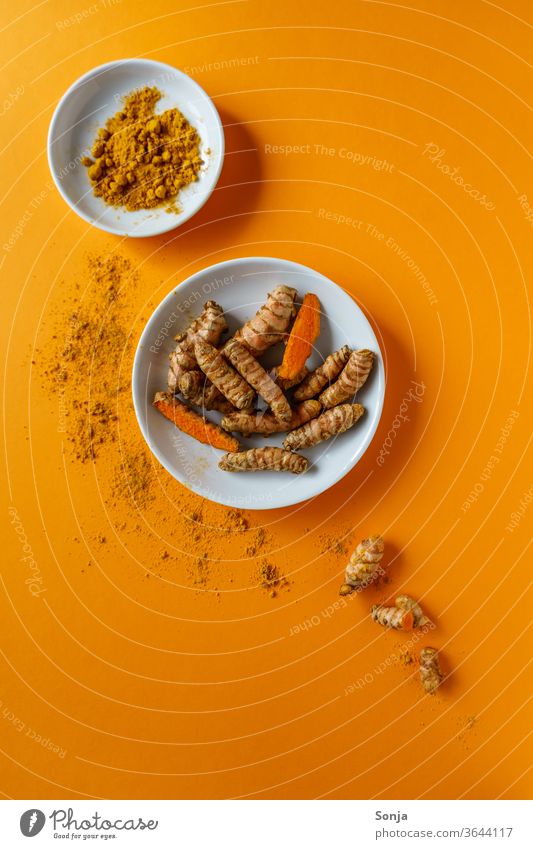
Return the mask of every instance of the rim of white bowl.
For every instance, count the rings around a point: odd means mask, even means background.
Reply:
[[[174,66],[160,61],[141,58],[126,58],[128,59],[113,60],[91,69],[75,80],[64,93],[58,102],[53,114],[49,127],[47,139],[47,153],[49,168],[56,187],[65,202],[78,216],[93,226],[111,234],[133,238],[149,238],[166,233],[183,225],[203,207],[215,189],[218,182],[223,165],[225,153],[225,139],[223,126],[217,109],[212,99],[207,93],[193,78]],[[137,63],[172,71],[174,75],[186,78],[198,92],[199,96],[204,98],[213,112],[219,135],[220,155],[214,174],[213,184],[210,190],[201,196],[202,202],[177,223],[172,221],[172,216],[168,216],[169,220],[167,225],[163,225],[151,234],[144,234],[128,231],[118,226],[114,227],[102,222],[98,219],[93,219],[88,215],[75,203],[71,199],[64,189],[62,183],[57,176],[53,151],[53,146],[56,139],[56,128],[62,110],[67,99],[81,86],[88,80],[110,68],[129,63]]]

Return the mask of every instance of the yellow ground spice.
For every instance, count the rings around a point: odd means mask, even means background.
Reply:
[[[166,204],[176,207],[175,200],[181,190],[196,180],[203,164],[200,154],[200,137],[177,107],[156,115],[155,108],[162,95],[156,87],[145,87],[126,96],[123,101],[123,108],[107,121],[104,128],[100,129],[91,149],[93,159],[84,156],[82,163],[87,167],[94,193],[108,204],[132,211],[157,207]]]
[[[137,275],[130,261],[119,254],[109,254],[105,256],[90,255],[87,259],[86,269],[73,294],[61,308],[52,344],[39,351],[38,363],[48,391],[58,396],[62,425],[62,429],[75,457],[85,463],[94,459],[105,445],[117,441],[117,398],[129,390],[129,370],[122,368],[122,359],[132,349],[129,333],[128,297],[137,284]]]

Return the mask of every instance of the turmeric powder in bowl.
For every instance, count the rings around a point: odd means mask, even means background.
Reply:
[[[196,130],[176,107],[159,114],[155,114],[155,108],[162,95],[156,87],[145,87],[129,94],[123,100],[123,108],[107,121],[104,127],[99,130],[91,151],[93,158],[86,157],[81,161],[87,168],[95,196],[100,197],[109,205],[133,211],[167,205],[172,211],[177,211],[176,198],[181,190],[198,179],[198,175],[203,164],[200,154],[200,138]]]

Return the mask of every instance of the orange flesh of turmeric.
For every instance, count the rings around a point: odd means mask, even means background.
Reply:
[[[414,625],[414,616],[411,610],[404,615],[402,619],[402,629],[406,631],[412,630]]]
[[[153,404],[159,412],[172,422],[183,432],[203,443],[228,452],[237,452],[241,449],[238,440],[225,432],[215,424],[207,421],[197,413],[176,399],[168,399],[164,393],[158,393],[155,398]]]
[[[320,332],[320,303],[318,297],[311,293],[307,293],[304,298],[300,309],[294,322],[286,347],[282,363],[278,371],[278,376],[286,381],[292,379],[301,372],[308,358],[312,351],[313,345]]]

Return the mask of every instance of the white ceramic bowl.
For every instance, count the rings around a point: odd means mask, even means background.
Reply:
[[[213,191],[219,178],[224,156],[224,134],[218,113],[212,101],[199,85],[186,75],[170,65],[145,59],[127,59],[108,63],[94,69],[77,80],[67,91],[58,104],[51,122],[48,139],[48,156],[50,169],[59,192],[76,213],[95,226],[110,233],[139,237],[154,236],[168,231],[184,223],[202,207]],[[201,139],[201,154],[205,164],[198,180],[181,191],[177,199],[181,212],[167,212],[164,206],[154,209],[131,212],[107,205],[102,199],[94,196],[86,168],[81,163],[81,157],[90,154],[90,149],[100,127],[119,110],[123,96],[147,85],[157,87],[163,95],[156,108],[159,113],[171,108],[178,108],[196,129]]]
[[[249,509],[267,509],[285,507],[308,499],[325,491],[350,471],[365,452],[378,425],[383,405],[385,382],[382,358],[376,337],[363,312],[343,289],[317,272],[295,262],[273,258],[250,257],[226,261],[207,268],[191,276],[166,296],[151,316],[140,338],[133,365],[132,386],[134,406],[141,430],[151,450],[171,475],[198,494],[224,505]],[[231,334],[252,315],[266,299],[268,292],[281,282],[298,289],[298,301],[310,290],[320,298],[322,310],[321,331],[308,365],[315,368],[330,353],[344,345],[372,350],[377,357],[368,381],[357,396],[357,401],[365,406],[366,413],[350,431],[302,452],[310,461],[310,469],[303,475],[271,472],[228,473],[217,468],[223,453],[184,434],[154,409],[151,403],[156,392],[166,389],[169,354],[175,346],[174,336],[188,325],[191,318],[199,314],[205,301],[213,299],[224,308]],[[265,439],[261,436],[239,439],[245,448],[272,444],[282,446],[283,433]],[[270,366],[280,362],[284,347],[280,344],[269,350],[263,361]],[[210,411],[206,416],[217,423],[222,416]]]

